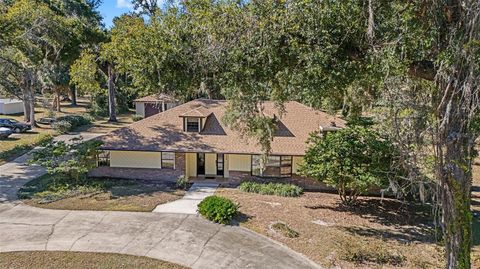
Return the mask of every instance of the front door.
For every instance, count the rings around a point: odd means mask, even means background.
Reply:
[[[217,176],[224,176],[224,154],[217,154]]]
[[[197,175],[205,175],[205,154],[203,153],[197,153]]]

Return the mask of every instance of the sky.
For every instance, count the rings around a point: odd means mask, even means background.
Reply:
[[[112,22],[114,17],[120,16],[121,14],[126,13],[132,11],[132,6],[129,0],[104,0],[100,7],[99,8],[100,14],[102,15],[104,24],[108,28],[110,28],[113,24]]]

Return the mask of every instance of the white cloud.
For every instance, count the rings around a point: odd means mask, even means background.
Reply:
[[[133,6],[129,0],[117,0],[117,8],[132,8]]]

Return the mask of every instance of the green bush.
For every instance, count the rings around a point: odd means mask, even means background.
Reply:
[[[53,124],[53,128],[58,131],[62,133],[65,133],[74,129],[81,126],[91,124],[93,120],[94,120],[92,116],[86,114],[84,115],[70,115],[59,117],[58,117],[56,122]]]
[[[267,184],[248,181],[240,183],[239,189],[245,192],[257,193],[267,195],[274,195],[286,197],[298,197],[303,193],[303,189],[300,187],[292,184],[276,183],[267,183]]]
[[[65,133],[69,132],[72,128],[72,124],[69,122],[65,120],[60,120],[62,121],[57,121],[53,124],[53,128],[57,131],[61,133]]]
[[[177,188],[180,188],[185,190],[188,184],[188,178],[185,176],[181,176],[177,178],[176,183]]]
[[[198,212],[207,219],[217,223],[226,224],[230,223],[233,217],[237,214],[239,206],[230,200],[226,198],[217,196],[213,195],[215,196],[210,196],[204,199],[198,206]]]
[[[143,116],[141,115],[136,114],[132,116],[132,118],[134,122],[139,121],[143,119]]]
[[[377,131],[358,125],[354,125],[346,128],[320,136],[313,133],[308,141],[309,147],[306,152],[303,165],[300,168],[300,173],[305,176],[313,178],[337,190],[343,203],[348,204],[352,204],[356,203],[358,195],[365,194],[372,190],[382,188],[389,186],[389,182],[394,179],[399,175],[403,173],[396,164],[397,149],[394,144],[386,138],[381,136]]]

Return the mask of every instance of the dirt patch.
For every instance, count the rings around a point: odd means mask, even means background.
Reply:
[[[34,268],[38,269],[57,268],[64,268],[79,269],[88,268],[92,269],[137,268],[148,269],[146,268],[165,269],[186,269],[187,267],[163,261],[145,257],[127,255],[103,253],[72,252],[44,251],[27,251],[25,252],[14,252],[0,253],[0,259],[2,262],[1,268]]]
[[[300,198],[271,196],[242,192],[236,189],[219,189],[218,194],[229,198],[240,204],[240,210],[243,217],[240,221],[240,225],[270,237],[309,257],[316,262],[326,267],[337,266],[344,268],[375,268],[380,266],[384,268],[443,268],[443,258],[442,247],[435,242],[433,231],[432,221],[429,216],[430,209],[426,206],[406,204],[390,199],[370,198],[361,197],[359,204],[353,207],[345,207],[340,204],[340,200],[336,194],[313,192],[306,192]],[[283,237],[272,235],[270,229],[271,223],[282,222],[298,233],[298,237],[294,238]],[[353,258],[347,259],[348,255]]]

